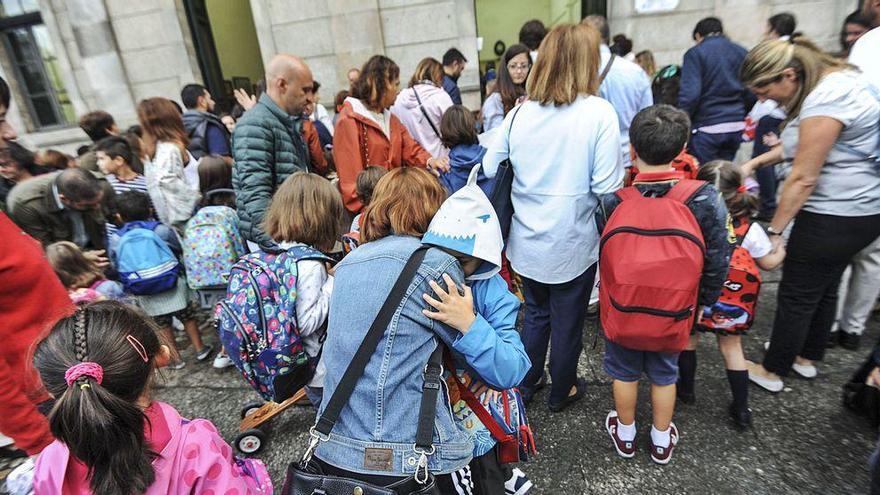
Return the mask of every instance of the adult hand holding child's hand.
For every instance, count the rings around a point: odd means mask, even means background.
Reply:
[[[473,307],[473,299],[471,290],[467,285],[462,285],[462,293],[457,285],[448,274],[444,274],[443,278],[447,285],[447,293],[437,282],[432,281],[428,282],[439,300],[435,299],[428,294],[423,294],[424,300],[437,311],[433,312],[427,309],[422,310],[424,314],[431,319],[442,322],[464,334],[468,331],[475,319],[475,315]]]

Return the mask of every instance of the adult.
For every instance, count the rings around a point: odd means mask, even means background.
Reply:
[[[768,19],[765,34],[765,39],[770,40],[779,39],[785,41],[789,40],[795,33],[796,25],[796,19],[794,15],[788,12],[784,12],[773,15]]]
[[[197,173],[197,164],[187,149],[188,137],[180,114],[171,100],[159,97],[144,99],[138,105],[137,110],[138,118],[144,132],[145,151],[152,161],[146,165],[145,174],[148,192],[160,221],[165,224],[181,231],[185,223],[192,215],[199,198],[197,176],[195,181],[187,178],[188,173],[185,169]]]
[[[605,17],[597,15],[592,15],[585,18],[582,22],[592,25],[598,30],[602,38],[602,42],[600,46],[600,76],[599,96],[609,101],[617,113],[620,132],[620,139],[622,162],[626,168],[631,167],[629,128],[634,117],[641,110],[653,105],[653,96],[651,86],[651,81],[640,66],[612,52],[608,45],[609,39],[609,30],[608,23]]]
[[[443,114],[453,103],[450,96],[441,88],[444,74],[442,64],[434,58],[425,58],[419,62],[409,82],[408,87],[399,93],[391,110],[392,114],[396,115],[412,136],[427,152],[436,157],[447,156],[450,151],[441,143],[440,125]]]
[[[540,45],[547,33],[547,30],[543,22],[537,19],[533,19],[523,24],[519,32],[518,39],[520,44],[527,46],[529,50],[529,54],[531,63],[535,62],[537,58]]]
[[[310,163],[308,149],[302,133],[303,115],[307,105],[313,101],[314,93],[312,72],[302,59],[292,55],[280,54],[273,57],[266,69],[266,90],[255,105],[245,113],[237,123],[232,142],[235,165],[233,169],[233,186],[236,192],[236,201],[240,232],[252,249],[273,247],[275,243],[262,229],[261,225],[271,198],[277,188],[289,176],[298,171],[307,171]]]
[[[634,60],[634,56],[632,53],[633,45],[633,41],[624,34],[621,33],[614,36],[610,48],[610,52],[618,56],[626,59],[632,61]]]
[[[351,87],[353,87],[355,83],[358,79],[360,76],[360,69],[358,68],[351,68],[347,73],[347,78]]]
[[[457,82],[466,66],[467,60],[461,52],[455,48],[450,48],[443,56],[442,61],[444,74],[443,79],[443,89],[448,93],[454,104],[462,104],[460,92]]]
[[[642,50],[635,55],[635,62],[643,69],[650,79],[652,80],[657,71],[654,55],[651,50]]]
[[[512,268],[522,276],[526,306],[522,338],[533,366],[521,385],[524,398],[531,399],[543,374],[548,342],[552,341],[550,352],[550,374],[553,382],[547,405],[556,412],[582,397],[585,392],[585,382],[577,377],[577,363],[582,350],[582,335],[586,305],[596,272],[599,237],[593,217],[597,204],[597,195],[615,191],[623,182],[617,116],[611,104],[598,96],[601,35],[592,26],[563,24],[554,28],[543,41],[540,55],[527,82],[528,99],[505,118],[483,161],[487,178],[495,177],[500,162],[509,158],[513,165],[514,179],[512,190],[513,216],[507,247],[507,255]]]
[[[314,96],[312,104],[312,111],[308,113],[308,117],[316,126],[321,136],[322,145],[325,141],[325,134],[328,145],[332,140],[332,135],[334,131],[334,126],[333,119],[325,107],[320,104],[320,91],[321,84],[317,81],[313,81],[314,92]]]
[[[845,19],[842,26],[839,38],[841,49],[837,56],[845,59],[849,57],[853,45],[866,33],[872,28],[872,19],[864,14],[860,9],[849,14]]]
[[[79,125],[89,138],[93,144],[106,137],[113,135],[119,135],[120,131],[113,117],[108,112],[101,110],[96,110],[83,115],[79,120]],[[97,160],[94,151],[90,145],[89,150],[78,157],[77,161],[80,167],[95,172],[99,172],[97,165]]]
[[[508,48],[504,54],[499,67],[495,89],[487,98],[482,107],[483,127],[484,132],[494,129],[500,125],[507,114],[526,97],[526,82],[532,67],[532,60],[529,54],[529,47],[523,44],[515,44]]]
[[[14,141],[9,141],[4,148],[0,149],[0,202],[4,210],[9,191],[17,184],[36,176],[49,172],[47,168],[36,164],[34,153],[28,150],[21,145]]]
[[[880,63],[877,56],[880,51],[880,0],[864,0],[862,11],[862,15],[871,20],[872,29],[860,37],[857,42],[853,45],[849,58],[849,62],[859,68],[866,77],[876,88],[880,88]]]
[[[693,131],[687,150],[702,164],[715,159],[733,160],[740,145],[746,111],[746,98],[750,98],[739,79],[739,71],[748,50],[730,41],[724,34],[721,20],[712,16],[698,21],[692,35],[696,45],[688,50],[684,56],[678,101],[678,107],[690,114]]]
[[[781,135],[782,145],[744,164],[746,174],[759,167],[793,159],[774,217],[767,230],[775,246],[782,243],[781,232],[796,218],[787,246],[788,253],[778,291],[778,304],[769,348],[762,364],[750,364],[749,375],[751,380],[766,389],[777,392],[783,388],[782,378],[792,370],[808,379],[817,375],[814,362],[822,359],[835,315],[840,276],[853,256],[880,236],[880,176],[872,159],[880,134],[877,123],[880,118],[880,101],[874,98],[868,80],[845,63],[821,51],[807,40],[798,37],[790,41],[764,41],[750,51],[742,67],[742,80],[761,99],[774,99],[784,106],[789,116]]]
[[[181,91],[181,99],[186,109],[182,116],[183,124],[189,140],[187,149],[194,158],[198,160],[206,155],[218,155],[232,165],[230,145],[230,132],[221,119],[214,114],[215,103],[209,91],[203,86],[199,84],[187,84]]]
[[[65,153],[55,149],[49,149],[47,150],[38,150],[35,155],[35,163],[38,165],[50,170],[63,170],[67,168],[77,167],[76,160],[71,156]]]
[[[503,382],[517,379],[512,370],[525,360],[520,347],[516,365],[500,358],[517,345],[502,339],[498,334],[482,325],[475,324],[472,303],[459,294],[464,278],[462,266],[451,254],[431,247],[417,269],[417,274],[408,284],[402,301],[394,301],[395,313],[353,390],[347,406],[342,407],[331,435],[319,443],[314,459],[326,473],[386,485],[403,480],[415,470],[421,454],[414,447],[417,436],[418,414],[429,356],[439,347],[445,346],[493,388],[503,387]],[[321,357],[327,368],[324,384],[324,398],[318,414],[323,413],[371,325],[412,253],[417,250],[432,218],[446,197],[446,192],[436,179],[423,169],[399,168],[388,173],[377,183],[372,199],[362,218],[361,238],[364,243],[336,266],[326,340]],[[426,453],[427,470],[436,473],[451,473],[465,467],[471,459],[473,445],[470,436],[455,424],[455,418],[443,393],[438,395],[433,422],[433,448]],[[439,297],[451,306],[464,303],[462,316],[440,324],[424,313],[435,311],[425,302],[428,296]],[[437,493],[470,493],[455,490],[451,474],[436,474]],[[453,288],[448,296],[435,291],[442,287],[443,291]],[[361,77],[370,75],[367,62]]]
[[[446,171],[448,167],[448,159],[444,157],[434,158],[414,139],[398,117],[391,113],[390,108],[395,102],[399,86],[399,66],[389,58],[376,54],[363,66],[360,77],[353,88],[352,95],[346,99],[336,124],[333,146],[333,157],[339,177],[339,184],[345,206],[350,215],[359,213],[363,205],[356,192],[357,175],[368,166],[379,166],[389,170],[403,166],[424,167]]]

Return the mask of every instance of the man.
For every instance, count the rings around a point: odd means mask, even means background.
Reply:
[[[352,68],[348,70],[347,77],[350,84],[350,88],[353,88],[354,85],[360,76],[360,70],[357,68]]]
[[[73,307],[67,293],[45,259],[39,244],[25,234],[4,214],[0,212],[0,235],[3,247],[0,251],[0,310],[4,320],[0,327],[0,339],[4,343],[0,348],[0,434],[10,437],[17,448],[35,456],[53,440],[46,418],[37,410],[37,405],[49,400],[29,359],[33,345],[53,322],[72,311]],[[5,119],[10,102],[10,92],[7,83],[0,77],[0,150],[5,149],[8,141],[16,138],[16,131]]]
[[[252,249],[268,249],[276,244],[262,229],[261,225],[270,200],[277,188],[288,176],[298,171],[307,171],[310,158],[302,132],[304,111],[308,105],[314,103],[314,89],[312,73],[307,65],[299,58],[292,55],[278,54],[271,60],[266,69],[266,89],[255,106],[246,112],[236,125],[232,141],[234,162],[233,177],[240,231]]]
[[[547,30],[543,22],[537,19],[533,19],[524,23],[519,32],[519,42],[527,46],[530,51],[530,57],[533,65],[536,62],[538,53],[538,49],[540,45],[547,33]]]
[[[93,144],[108,136],[116,136],[121,133],[113,117],[108,112],[101,110],[97,110],[83,115],[79,120],[79,126],[87,135],[91,140]],[[77,160],[80,167],[95,172],[99,172],[97,165],[97,159],[91,145],[88,151],[81,155]]]
[[[210,93],[204,86],[197,84],[188,84],[181,90],[181,99],[186,109],[182,116],[184,126],[190,138],[187,148],[196,160],[206,155],[216,155],[222,157],[227,163],[232,164],[230,145],[230,134],[225,125],[217,116],[213,114],[215,103]]]
[[[443,82],[443,88],[450,96],[454,104],[462,104],[460,92],[457,83],[459,78],[466,66],[467,60],[461,52],[455,48],[450,48],[443,56],[442,62],[444,71]]]
[[[597,28],[602,38],[602,42],[600,46],[600,74],[604,75],[600,82],[599,95],[611,103],[617,113],[619,122],[622,163],[626,168],[631,167],[629,128],[634,117],[641,110],[653,105],[653,98],[651,82],[643,69],[636,64],[623,58],[612,54],[609,47],[610,33],[608,23],[605,17],[598,15],[592,15],[585,18],[582,22]]]
[[[866,19],[870,19],[872,23],[872,29],[860,37],[853,46],[849,58],[849,63],[857,66],[868,79],[880,90],[880,58],[878,58],[878,52],[880,52],[880,0],[864,0],[862,10],[862,14]]]
[[[740,68],[747,53],[746,49],[732,42],[724,35],[721,21],[713,16],[698,22],[692,34],[697,45],[686,51],[683,61],[678,106],[690,114],[694,131],[687,149],[701,164],[716,159],[733,160],[741,141],[745,115],[754,99],[741,83],[739,77]]]

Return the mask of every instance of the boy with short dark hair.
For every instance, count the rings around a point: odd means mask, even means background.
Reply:
[[[106,179],[117,195],[130,191],[137,191],[147,194],[147,184],[145,176],[134,171],[131,166],[133,155],[131,147],[125,138],[117,136],[109,136],[100,140],[95,144],[94,151],[96,156],[98,169],[104,174]],[[107,226],[107,233],[108,239],[113,239],[117,231],[117,226],[108,221]]]
[[[616,408],[606,417],[606,428],[619,455],[628,459],[635,454],[635,413],[639,380],[644,372],[650,380],[653,415],[651,435],[651,458],[658,464],[667,464],[680,436],[672,420],[676,396],[675,390],[678,373],[678,354],[686,344],[698,307],[714,303],[719,296],[727,272],[732,243],[732,232],[726,207],[714,187],[708,183],[689,181],[678,184],[685,177],[670,164],[685,147],[690,131],[690,121],[685,113],[668,105],[655,105],[638,112],[630,128],[630,140],[634,162],[640,173],[636,176],[633,187],[600,197],[597,219],[598,230],[603,233],[600,266],[601,275],[600,296],[603,306],[602,321],[606,336],[604,367],[613,380],[613,392]],[[641,252],[630,250],[629,260],[622,251],[628,235],[632,241],[643,244],[665,242],[691,249],[686,252],[673,248],[674,261],[664,260],[662,250],[655,250],[658,259],[638,259]],[[671,223],[677,230],[655,226],[654,230],[646,229],[644,219],[651,216],[650,208],[665,209],[679,213],[679,218]],[[652,287],[642,280],[653,277],[635,272],[646,269],[669,281]],[[694,288],[676,295],[670,286],[688,278],[681,285]],[[668,307],[656,308],[677,297],[675,309],[685,309],[675,314]],[[642,210],[633,215],[632,205],[637,202]],[[685,232],[688,227],[694,228],[693,219],[698,226],[693,233]],[[625,201],[631,202],[626,208],[619,208]],[[627,274],[632,285],[625,287]],[[640,225],[640,229],[624,224]],[[607,224],[614,224],[604,233]],[[645,338],[646,333],[657,340]]]

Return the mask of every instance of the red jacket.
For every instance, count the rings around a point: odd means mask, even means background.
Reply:
[[[71,313],[74,307],[65,289],[46,260],[40,244],[21,230],[4,214],[0,212],[0,237],[4,246],[0,252],[0,311],[3,317],[0,321],[0,417],[0,432],[12,438],[17,447],[33,456],[53,441],[46,418],[36,409],[36,404],[50,399],[32,365],[33,346],[57,320]]]
[[[333,144],[333,155],[345,207],[353,213],[359,212],[363,206],[356,193],[356,176],[368,165],[381,166],[389,170],[403,166],[425,167],[431,155],[415,141],[397,117],[389,112],[390,126],[390,139],[374,121],[354,111],[351,101],[346,101],[335,125]]]
[[[314,171],[321,175],[325,175],[328,170],[328,165],[324,155],[323,149],[320,142],[317,130],[313,122],[307,118],[304,118],[302,131],[304,139],[308,147],[310,158],[310,163]]]

